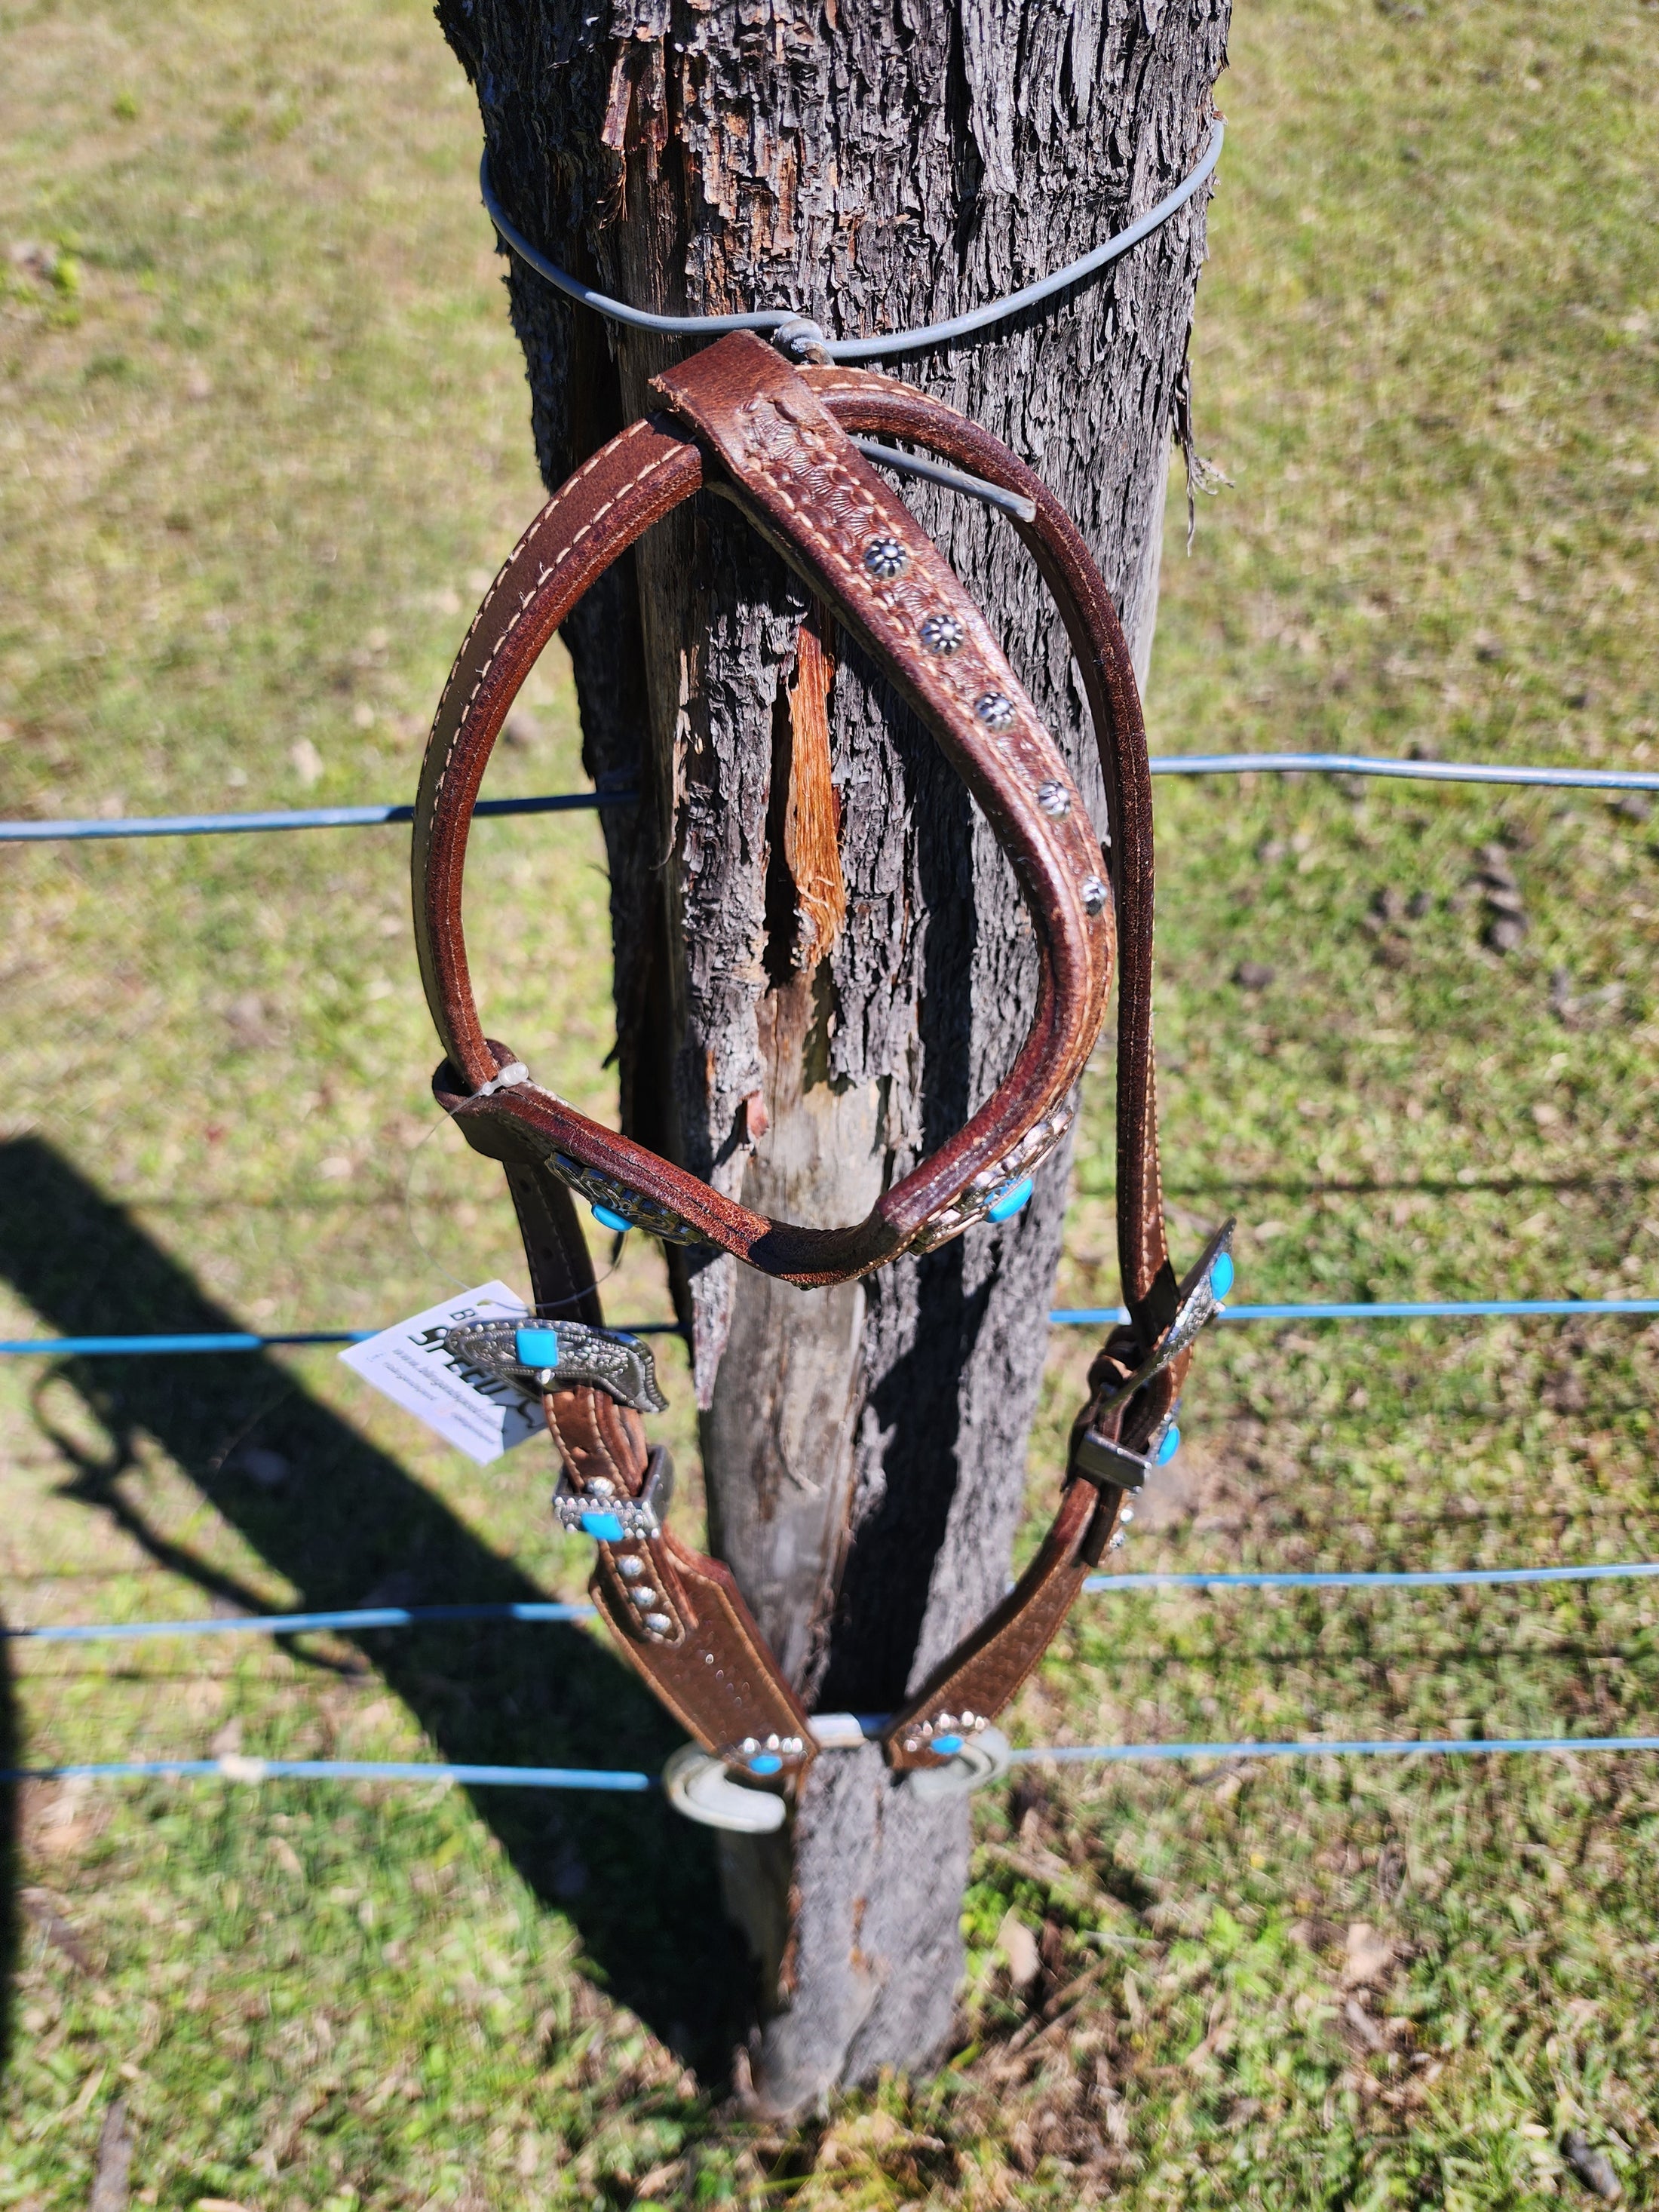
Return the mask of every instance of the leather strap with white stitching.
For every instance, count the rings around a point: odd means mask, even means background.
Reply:
[[[702,352],[656,382],[667,411],[630,425],[555,493],[493,583],[445,687],[422,773],[413,845],[416,934],[429,1002],[448,1056],[434,1086],[471,1144],[503,1162],[523,1229],[538,1306],[597,1324],[599,1297],[570,1197],[573,1188],[664,1236],[714,1245],[799,1283],[843,1281],[975,1218],[998,1182],[1057,1142],[1102,1018],[1118,953],[1118,1225],[1128,1327],[1114,1332],[1096,1364],[1054,1526],[1017,1589],[933,1675],[883,1733],[887,1758],[899,1770],[943,1764],[962,1729],[980,1729],[1006,1705],[1048,1646],[1079,1584],[1118,1528],[1125,1489],[1084,1469],[1083,1437],[1132,1458],[1165,1431],[1191,1355],[1185,1348],[1120,1405],[1111,1395],[1177,1318],[1177,1292],[1161,1217],[1151,1018],[1152,908],[1152,793],[1139,701],[1115,610],[1079,535],[1045,486],[991,435],[927,396],[887,378],[843,368],[795,370],[758,339],[742,333]],[[979,800],[1014,865],[1036,924],[1041,973],[1034,1024],[1007,1079],[963,1132],[887,1194],[865,1224],[828,1231],[765,1219],[526,1081],[485,1092],[513,1056],[483,1033],[473,998],[460,920],[467,828],[491,747],[527,671],[591,582],[655,520],[704,485],[732,499],[899,685]],[[663,1532],[600,1546],[592,1589],[632,1662],[704,1748],[787,1786],[815,1754],[806,1714],[764,1644],[728,1570]],[[907,509],[849,441],[851,433],[902,437],[1030,500],[1036,517],[1017,527],[1054,596],[1084,678],[1101,755],[1109,816],[1109,900],[1089,817],[1061,760],[979,612]],[[548,1393],[546,1415],[572,1490],[641,1498],[653,1469],[640,1415],[587,1385]]]

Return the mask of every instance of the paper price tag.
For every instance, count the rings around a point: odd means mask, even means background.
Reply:
[[[340,1353],[340,1358],[379,1391],[483,1466],[546,1427],[539,1402],[505,1380],[463,1364],[447,1351],[443,1340],[448,1328],[464,1322],[526,1315],[527,1310],[520,1297],[500,1281],[491,1281],[432,1307]]]

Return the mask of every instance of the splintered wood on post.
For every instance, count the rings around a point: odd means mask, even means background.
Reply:
[[[763,1212],[816,1224],[854,1221],[988,1097],[1030,1024],[1036,973],[1030,927],[1011,871],[960,783],[894,691],[728,505],[704,494],[641,540],[567,623],[591,773],[638,785],[641,805],[603,815],[611,880],[621,1119],[629,1132]],[[608,11],[563,0],[440,0],[439,19],[478,93],[495,188],[519,228],[562,266],[635,305],[673,314],[793,308],[838,336],[915,328],[1003,295],[1099,244],[1188,173],[1204,148],[1225,47],[1228,0],[908,6],[905,1],[612,0]],[[677,1303],[691,1328],[712,1538],[810,1709],[892,1711],[1000,1595],[1019,1521],[1070,1154],[1048,1162],[1024,1212],[850,1285],[801,1292],[718,1256],[669,1254]],[[817,1759],[791,1826],[775,1838],[722,1839],[726,1896],[760,1960],[761,2006],[748,2060],[758,2104],[787,2112],[835,2086],[934,2063],[951,2032],[969,1842],[969,1801],[921,1802],[869,1747]],[[1032,464],[1077,519],[1113,592],[1143,673],[1151,651],[1168,460],[1206,235],[1204,192],[1100,278],[966,343],[886,366],[980,421]],[[550,489],[649,404],[648,380],[690,349],[678,340],[607,325],[514,264],[507,291],[528,367],[533,436]],[[1005,521],[961,495],[909,483],[902,495],[988,615],[1104,830],[1099,772],[1067,641],[1032,565]],[[1062,1471],[1036,1470],[1046,1506]]]

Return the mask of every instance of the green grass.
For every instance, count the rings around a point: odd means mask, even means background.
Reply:
[[[1658,1779],[1644,1759],[1030,1771],[981,1810],[959,2052],[933,2083],[892,2082],[785,2132],[756,2126],[712,2092],[744,1992],[703,1838],[646,1802],[314,1787],[44,1789],[26,1795],[0,2205],[82,2205],[106,2105],[127,2100],[140,2200],[161,2206],[688,2205],[1539,2205],[1585,2193],[1559,2151],[1570,2128],[1607,2152],[1632,2204],[1655,2200]],[[480,583],[537,503],[522,374],[470,172],[477,127],[462,79],[418,5],[3,5],[0,37],[0,811],[117,813],[407,797],[430,704]],[[1201,445],[1230,476],[1187,559],[1173,519],[1149,711],[1159,750],[1285,747],[1653,764],[1659,262],[1650,220],[1659,15],[1633,5],[1357,7],[1255,0],[1235,22],[1224,162],[1195,343]],[[1244,1297],[1651,1294],[1659,1280],[1656,824],[1583,795],[1258,781],[1158,785],[1167,1189],[1183,1254],[1237,1208]],[[5,1335],[91,1328],[368,1326],[520,1263],[495,1170],[431,1126],[431,1038],[407,939],[404,841],[396,831],[3,852]],[[541,1448],[476,1471],[316,1354],[0,1372],[9,1618],[168,1617],[234,1605],[574,1592],[582,1558],[550,1529]],[[1607,1322],[1232,1331],[1204,1347],[1176,1475],[1146,1502],[1123,1565],[1412,1566],[1656,1556],[1655,1330]],[[1083,1608],[1015,1717],[1025,1740],[1650,1730],[1656,1603],[1635,1583],[1522,1592],[1103,1598]],[[29,1759],[242,1751],[653,1763],[673,1739],[593,1638],[529,1631],[14,1653],[13,1745]],[[491,1027],[569,1097],[613,1111],[599,841],[581,818],[489,824],[472,927]],[[1109,1072],[1091,1079],[1061,1296],[1113,1301]],[[493,775],[496,791],[569,788],[580,774],[568,684],[550,672]],[[1033,1538],[1090,1347],[1057,1342],[1033,1458]],[[1476,876],[1492,844],[1507,854],[1529,932],[1500,957]],[[628,1254],[611,1312],[666,1311],[649,1255]],[[1020,1996],[1005,1963],[1010,1911],[1038,1937],[1039,1979]],[[284,1454],[294,1474],[268,1492],[240,1468],[250,1442]],[[675,1354],[670,1435],[695,1466]]]

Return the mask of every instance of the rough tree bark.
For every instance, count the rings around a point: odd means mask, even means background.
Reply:
[[[1030,929],[1010,869],[933,746],[848,640],[827,625],[732,511],[705,496],[645,540],[568,625],[591,771],[640,786],[638,811],[608,812],[623,1119],[629,1130],[762,1210],[810,1223],[850,1220],[987,1097],[1026,1028],[1034,975]],[[1182,177],[1201,153],[1224,52],[1228,0],[439,0],[439,19],[477,90],[496,187],[520,227],[560,264],[637,304],[677,313],[792,307],[840,335],[919,325],[1010,290],[1096,245]],[[692,1332],[714,1549],[730,1563],[786,1668],[818,1709],[890,1710],[995,1600],[1018,1519],[1069,1161],[1054,1161],[1024,1214],[856,1285],[805,1294],[715,1260],[672,1259],[676,1297]],[[886,2066],[926,2067],[949,2036],[969,1834],[967,1804],[920,1805],[869,1750],[819,1759],[789,1836],[726,1846],[727,1898],[762,1959],[766,2014],[750,2043],[757,2096],[781,2111]],[[1145,670],[1156,605],[1163,496],[1205,233],[1203,195],[1101,280],[975,343],[890,364],[994,430],[1044,474],[1090,538]],[[647,380],[683,349],[671,341],[610,329],[514,264],[507,283],[528,366],[538,458],[550,488],[647,404]],[[1013,535],[972,501],[913,487],[904,494],[994,620],[1104,829],[1099,777],[1065,636]]]

